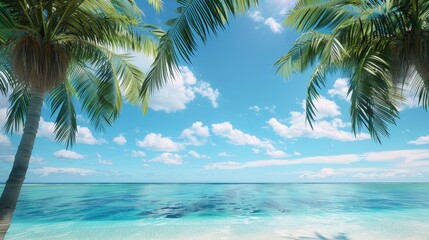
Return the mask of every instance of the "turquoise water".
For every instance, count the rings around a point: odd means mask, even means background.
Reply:
[[[255,239],[332,240],[367,239],[412,240],[429,239],[429,184],[32,184],[24,186],[12,225],[6,239],[122,239]]]

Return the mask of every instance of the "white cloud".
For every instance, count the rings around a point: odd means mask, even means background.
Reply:
[[[113,162],[108,160],[98,159],[98,162],[103,165],[107,165],[112,166],[113,164]]]
[[[270,30],[274,33],[281,33],[283,30],[283,28],[280,23],[277,22],[274,18],[270,17],[266,19],[264,23],[265,23],[265,25],[269,26]]]
[[[265,106],[264,109],[271,113],[275,113],[277,107],[274,105],[270,106]]]
[[[392,151],[370,152],[359,154],[349,154],[325,156],[308,157],[285,160],[280,160],[272,159],[255,161],[245,162],[222,162],[209,164],[204,167],[207,169],[228,169],[226,170],[249,168],[273,166],[297,165],[304,164],[348,164],[363,161],[378,162],[391,161],[397,163],[398,167],[405,168],[427,166],[429,166],[429,150],[423,150],[418,149],[414,150],[402,150]]]
[[[267,3],[269,7],[278,9],[282,9],[283,13],[284,12],[291,10],[298,0],[267,0]]]
[[[398,169],[400,170],[395,170],[387,172],[381,172],[361,173],[357,173],[353,175],[352,176],[352,177],[362,179],[368,180],[375,179],[390,179],[407,178],[411,178],[420,177],[423,175],[420,173],[408,170],[404,170]]]
[[[314,108],[317,110],[316,119],[321,119],[329,117],[335,117],[341,115],[341,113],[339,110],[339,106],[333,101],[326,98],[322,96],[321,96],[313,102],[314,104]],[[306,110],[306,103],[304,99],[301,104],[302,109]]]
[[[350,97],[348,96],[349,84],[349,79],[347,78],[338,78],[335,82],[332,89],[328,90],[328,94],[332,97],[334,96],[338,96],[342,99],[348,101],[350,101]]]
[[[260,11],[250,11],[248,14],[249,18],[250,18],[254,21],[259,23],[263,23],[270,28],[270,30],[274,33],[280,33],[284,30],[283,29],[282,25],[278,22],[272,17],[266,18],[263,17]]]
[[[220,152],[219,151],[218,156],[223,157],[232,157],[233,155],[226,152]]]
[[[123,134],[119,134],[117,137],[113,138],[113,140],[116,144],[121,145],[125,145],[127,141],[127,140],[124,136]]]
[[[98,160],[99,164],[112,166],[113,164],[113,162],[111,161],[102,159],[102,156],[98,153],[96,153]]]
[[[198,81],[196,85],[193,89],[195,93],[197,93],[206,98],[210,101],[214,109],[218,107],[218,103],[217,100],[220,94],[218,90],[219,89],[213,89],[209,83],[202,81]]]
[[[258,105],[254,105],[254,106],[249,107],[249,110],[254,111],[254,112],[259,113],[261,109]]]
[[[0,155],[0,162],[12,162],[14,161],[14,157],[16,156],[13,155]]]
[[[184,129],[181,134],[180,137],[185,139],[186,140],[186,144],[196,146],[201,146],[207,143],[207,139],[210,135],[208,126],[203,126],[202,122],[197,121],[193,123],[191,127],[189,128]]]
[[[156,111],[175,112],[183,110],[187,108],[187,104],[193,101],[198,93],[203,97],[208,99],[215,108],[218,106],[217,99],[219,96],[219,91],[211,87],[209,83],[198,80],[190,69],[185,66],[181,66],[179,72],[175,74],[174,78],[168,81],[168,83],[161,89],[154,93],[151,97],[149,107]]]
[[[425,136],[422,136],[416,139],[417,140],[408,141],[408,144],[418,145],[422,145],[429,144],[429,135]]]
[[[341,119],[336,117],[340,115],[339,107],[334,102],[323,97],[321,97],[314,103],[318,113],[316,120],[313,124],[313,129],[309,126],[307,126],[305,112],[290,112],[291,116],[288,121],[288,125],[282,123],[274,117],[267,121],[267,122],[276,134],[287,139],[305,137],[316,139],[322,138],[326,138],[343,141],[354,141],[370,139],[370,134],[362,133],[355,136],[349,131],[344,131],[343,129],[349,126],[349,123],[344,123]],[[305,109],[305,103],[304,101],[301,108]]]
[[[145,157],[146,155],[146,153],[142,151],[137,151],[133,150],[131,156],[134,157]]]
[[[104,139],[98,139],[94,137],[90,129],[86,127],[78,126],[77,125],[76,143],[79,143],[91,145],[97,145],[102,144],[106,142]],[[40,120],[39,127],[37,135],[37,137],[45,137],[54,140],[55,138],[54,129],[55,131],[55,123],[53,122],[48,122],[41,118]]]
[[[56,151],[54,154],[57,158],[64,159],[71,159],[75,160],[80,159],[84,159],[85,157],[85,156],[72,151],[66,150],[63,149],[63,150]]]
[[[248,14],[249,17],[256,22],[264,22],[265,19],[262,16],[260,11],[249,11]]]
[[[234,129],[230,122],[223,122],[225,123],[212,124],[212,130],[214,134],[224,138],[228,139],[228,142],[234,145],[248,145],[264,149],[266,152],[266,154],[272,157],[280,156],[287,156],[283,151],[278,150],[271,144],[269,140],[262,140],[252,135],[243,132],[237,129]]]
[[[30,159],[30,164],[35,165],[42,165],[47,163],[42,157],[38,156],[31,156]],[[14,160],[15,156],[13,155],[0,155],[0,162],[5,162],[12,163]]]
[[[41,117],[39,124],[39,128],[37,133],[37,137],[44,137],[49,138],[53,140],[55,137],[54,133],[55,127],[55,123],[53,122],[47,122]]]
[[[336,172],[334,169],[330,168],[324,168],[317,172],[307,171],[303,173],[298,177],[301,178],[305,178],[310,179],[321,178],[325,178],[344,174],[341,172]]]
[[[8,147],[12,145],[11,141],[10,141],[9,137],[0,132],[0,146],[4,147]]]
[[[103,139],[96,139],[92,134],[92,133],[89,128],[85,127],[77,126],[77,130],[78,132],[76,136],[76,142],[79,143],[91,145],[97,145],[102,144],[107,142]]]
[[[188,154],[195,158],[200,159],[207,159],[208,157],[208,156],[203,154],[203,155],[198,153],[195,151],[192,150],[188,152]]]
[[[269,106],[261,107],[257,105],[255,105],[248,108],[248,109],[252,111],[253,111],[258,114],[262,109],[267,111],[271,113],[275,113],[277,107],[275,105]]]
[[[30,164],[36,165],[40,165],[47,164],[47,163],[42,157],[38,156],[31,156],[30,159]]]
[[[42,176],[47,176],[51,174],[77,174],[83,176],[90,175],[95,173],[95,171],[91,170],[84,169],[80,168],[64,168],[46,167],[45,167],[32,170],[32,171],[42,174]]]
[[[162,153],[162,154],[146,162],[158,162],[163,163],[167,165],[181,165],[183,164],[181,156],[177,154],[167,153]]]
[[[314,179],[321,179],[339,176],[348,176],[354,178],[360,179],[359,181],[365,180],[384,179],[388,179],[395,180],[407,178],[420,178],[423,174],[414,170],[400,169],[378,168],[344,168],[336,169],[328,168],[324,168],[319,171],[304,171],[300,173],[299,178]]]
[[[137,141],[137,146],[145,148],[156,151],[175,152],[179,151],[182,149],[182,145],[173,141],[169,138],[167,137],[163,137],[162,134],[148,133],[143,140],[139,141]]]

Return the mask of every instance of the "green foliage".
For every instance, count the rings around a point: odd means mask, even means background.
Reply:
[[[314,102],[319,96],[318,91],[324,86],[327,74],[336,72],[340,72],[349,76],[349,94],[351,98],[351,104],[350,113],[352,121],[352,129],[356,135],[364,127],[369,131],[373,139],[381,143],[381,136],[389,137],[388,126],[395,123],[399,116],[398,106],[404,99],[403,94],[404,86],[410,86],[418,98],[420,105],[427,109],[429,102],[429,2],[425,0],[300,0],[283,23],[303,33],[288,52],[275,63],[278,72],[287,78],[296,72],[302,72],[311,67],[315,67],[307,88],[307,119],[310,123],[314,122],[317,111],[314,107]]]
[[[33,87],[47,92],[47,101],[51,107],[52,117],[55,117],[55,128],[56,140],[63,142],[69,147],[74,143],[77,130],[75,104],[80,104],[97,130],[103,130],[106,125],[112,125],[119,114],[124,97],[129,103],[147,105],[147,99],[140,95],[139,90],[142,86],[145,74],[130,62],[133,56],[119,52],[138,52],[154,56],[156,51],[161,30],[155,26],[143,23],[143,13],[133,0],[42,0],[38,1],[26,0],[0,0],[0,93],[6,95],[11,91],[9,99],[10,105],[5,126],[6,131],[11,133],[19,130],[23,126]],[[148,2],[158,11],[162,10],[163,0],[149,0]]]
[[[258,4],[258,0],[213,0],[209,1],[203,0],[177,0],[179,6],[177,9],[179,16],[168,21],[167,24],[171,27],[166,33],[162,33],[158,49],[158,53],[152,66],[146,77],[141,90],[141,95],[147,99],[154,90],[158,89],[168,82],[173,74],[178,70],[178,63],[181,59],[189,63],[193,54],[196,50],[198,41],[205,43],[210,34],[216,34],[219,29],[224,29],[228,22],[229,14],[234,16],[239,13],[242,13],[249,8]]]

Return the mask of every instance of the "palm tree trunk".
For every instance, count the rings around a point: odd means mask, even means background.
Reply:
[[[32,89],[31,98],[28,109],[22,137],[16,153],[12,169],[3,191],[0,201],[0,240],[3,240],[10,225],[12,218],[18,199],[22,185],[24,181],[35,140],[39,124],[44,97],[43,91]]]

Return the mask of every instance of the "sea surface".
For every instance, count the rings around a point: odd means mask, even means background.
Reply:
[[[71,239],[83,240],[88,239],[117,240],[138,239],[150,240],[235,239],[251,240],[255,239],[322,240],[420,240],[429,239],[429,184],[377,184],[368,184],[28,184],[24,186],[11,227],[6,238],[11,240],[52,239],[66,240]]]

